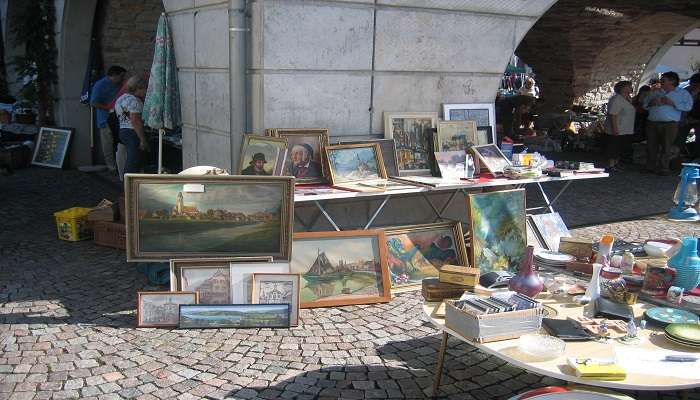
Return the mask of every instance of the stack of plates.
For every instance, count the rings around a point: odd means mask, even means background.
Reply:
[[[665,336],[667,340],[676,344],[688,347],[692,347],[700,350],[700,324],[694,323],[671,323],[665,329]]]
[[[564,268],[568,262],[574,261],[574,257],[568,254],[545,250],[539,250],[535,251],[534,258],[534,262],[537,266],[542,267],[547,267]]]

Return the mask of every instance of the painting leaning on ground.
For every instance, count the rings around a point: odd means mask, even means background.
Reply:
[[[179,328],[273,328],[290,326],[290,304],[245,304],[241,305],[180,305],[180,311]]]

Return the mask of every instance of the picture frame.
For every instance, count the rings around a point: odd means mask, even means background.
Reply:
[[[526,241],[527,245],[532,245],[535,250],[540,249],[547,249],[544,241],[536,230],[534,223],[530,217],[529,213],[526,218]]]
[[[250,257],[220,258],[188,259],[172,259],[169,261],[170,285],[170,289],[172,292],[181,291],[182,286],[180,280],[182,268],[203,267],[230,268],[231,263],[238,262],[245,262],[250,263],[257,262],[262,263],[274,261],[271,256],[252,256]]]
[[[294,177],[242,176],[206,176],[125,174],[125,187],[127,251],[127,261],[166,261],[170,259],[195,258],[224,258],[252,256],[272,256],[274,260],[288,261],[290,256],[293,222],[293,201]]]
[[[437,133],[434,139],[435,152],[460,151],[468,151],[473,145],[488,144],[488,142],[484,143],[480,143],[477,134],[477,127],[475,121],[449,121],[439,120],[437,127]]]
[[[248,329],[261,328],[290,328],[290,304],[236,304],[216,305],[198,304],[196,305],[180,305],[178,328],[183,329],[230,328]]]
[[[357,144],[378,143],[381,149],[382,157],[387,175],[390,177],[399,176],[398,163],[395,141],[394,139],[388,139],[378,139],[354,141],[342,141],[338,144]]]
[[[328,164],[329,177],[332,185],[361,181],[382,179],[386,180],[388,178],[384,164],[380,147],[378,143],[373,143],[369,144],[342,144],[326,146],[325,153]]]
[[[283,138],[245,134],[241,147],[241,154],[239,160],[238,175],[281,176],[285,165],[287,154],[287,140]],[[272,166],[264,166],[262,172],[257,172],[253,164],[255,163],[254,157],[259,154],[262,154],[265,164],[270,163]]]
[[[231,289],[230,260],[224,259],[209,259],[191,260],[185,259],[183,260],[171,260],[170,265],[170,286],[171,292],[178,292],[183,291],[198,292],[200,302],[207,304],[227,304],[231,303]]]
[[[288,262],[261,262],[257,261],[249,262],[240,262],[236,261],[230,263],[231,282],[230,291],[231,303],[238,304],[252,304],[253,282],[253,273],[282,273],[286,274],[290,272],[290,267]]]
[[[482,167],[486,167],[493,175],[502,175],[505,168],[512,165],[511,161],[507,158],[495,144],[486,144],[488,145],[473,146],[472,149],[473,154],[478,158]]]
[[[266,130],[267,136],[287,139],[288,148],[287,161],[282,173],[283,175],[294,176],[297,184],[316,184],[325,183],[327,178],[326,161],[324,158],[324,149],[329,143],[329,130],[325,128],[275,128]],[[309,157],[303,170],[294,165],[296,157],[298,162],[303,162],[306,155],[310,156]]]
[[[477,140],[479,145],[486,144],[490,144],[495,143],[493,134],[493,130],[491,126],[477,126],[476,130],[477,132]]]
[[[477,126],[491,126],[492,132],[491,143],[496,143],[496,138],[494,134],[496,131],[496,126],[495,105],[492,103],[475,103],[469,104],[463,103],[461,104],[452,103],[448,104],[443,104],[443,119],[447,121],[462,120],[471,120],[476,122]]]
[[[384,112],[384,130],[385,138],[394,139],[395,143],[398,163],[399,175],[431,175],[431,150],[432,132],[437,126],[438,112]]]
[[[55,168],[62,169],[69,146],[73,130],[64,128],[41,127],[38,134],[34,148],[31,164],[36,165]]]
[[[385,228],[388,258],[388,267],[391,280],[392,290],[399,289],[421,287],[422,279],[430,277],[437,277],[441,266],[448,264],[469,267],[470,263],[467,252],[461,222],[457,221],[444,222]]]
[[[386,246],[384,232],[380,230],[357,230],[353,231],[311,232],[295,233],[293,255],[290,265],[290,272],[300,274],[300,308],[308,308],[389,302],[391,298]]]
[[[290,322],[291,326],[298,326],[299,322],[299,302],[300,274],[278,273],[254,273],[252,284],[252,304],[273,304],[286,303],[290,304]]]
[[[199,301],[198,296],[198,292],[180,292],[158,291],[139,291],[137,294],[137,311],[136,318],[137,322],[136,326],[140,328],[153,327],[177,327],[179,320],[179,304],[197,304]]]
[[[536,232],[542,240],[546,249],[555,252],[559,250],[559,244],[562,237],[571,237],[571,235],[563,220],[558,212],[552,212],[554,213],[534,214],[528,215],[528,217],[532,222]]]

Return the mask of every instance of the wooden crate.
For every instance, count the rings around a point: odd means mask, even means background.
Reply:
[[[126,229],[125,224],[103,221],[96,221],[94,224],[94,243],[98,245],[103,246],[122,249],[126,249]]]

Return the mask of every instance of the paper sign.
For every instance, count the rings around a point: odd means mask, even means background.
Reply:
[[[188,193],[203,193],[205,192],[205,188],[203,184],[184,184],[183,187],[183,192]]]

